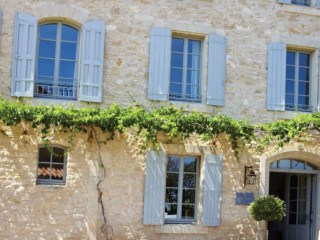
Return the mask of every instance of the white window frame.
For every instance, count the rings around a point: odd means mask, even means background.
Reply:
[[[292,111],[311,112],[313,107],[312,108],[311,102],[312,104],[312,91],[311,93],[312,85],[312,53],[308,52],[295,50],[287,49],[286,53],[286,57],[288,52],[294,52],[295,54],[295,66],[294,64],[295,70],[294,89],[294,109],[290,108],[287,107],[287,103],[285,103],[286,107],[285,106],[285,110]],[[298,106],[299,106],[298,102],[299,80],[299,54],[301,53],[310,55],[309,56],[309,61],[310,59],[309,68],[309,94],[308,92],[309,100],[308,106],[309,104],[309,109],[299,109]],[[287,85],[287,75],[285,80],[286,82]],[[286,61],[286,66],[287,68],[288,64]],[[288,66],[292,66],[294,65],[290,65]],[[285,91],[285,95],[287,94]]]
[[[77,26],[73,24],[63,21],[47,21],[42,23],[38,26],[37,37],[37,48],[35,61],[36,67],[34,85],[34,97],[39,98],[49,98],[60,99],[77,100],[78,95],[79,83],[79,76],[78,72],[79,70],[80,56],[79,51],[80,53],[80,47],[81,29]],[[54,64],[53,90],[53,95],[39,94],[37,93],[38,79],[38,61],[39,57],[40,35],[40,30],[41,26],[48,24],[57,24],[57,35],[55,40],[56,44]],[[59,70],[61,58],[60,57],[61,41],[62,25],[66,25],[76,29],[78,32],[78,41],[76,42],[77,46],[75,64],[74,74],[75,74],[73,89],[74,93],[74,97],[59,96],[58,92],[59,76]],[[41,59],[52,59],[50,58],[45,58],[41,57]],[[68,42],[67,40],[62,42]],[[69,42],[76,43],[71,41]]]
[[[172,101],[177,101],[194,102],[201,103],[202,101],[202,89],[201,85],[202,79],[202,67],[203,47],[203,39],[194,37],[185,37],[173,34],[171,38],[170,59],[170,65],[169,92],[169,100]],[[198,99],[194,99],[186,97],[187,85],[187,74],[188,68],[187,64],[188,58],[188,41],[191,40],[200,41],[199,67],[199,86],[198,84],[199,92]],[[172,45],[172,40],[173,38],[182,39],[184,40],[183,60],[182,75],[182,94],[181,98],[173,97],[172,98],[170,90],[171,80],[171,71],[172,65],[171,65]],[[176,68],[178,67],[173,67]]]
[[[44,145],[40,145],[38,149],[37,162],[36,180],[36,184],[39,185],[63,185],[66,183],[67,169],[67,158],[66,153],[67,149],[65,147],[58,145],[49,145],[49,147],[53,152],[53,148],[58,148],[64,150],[64,161],[62,164],[60,163],[56,163],[54,164],[62,165],[63,165],[63,180],[47,179],[40,179],[38,178],[38,174],[39,164],[50,164],[50,172],[52,168],[52,154],[50,151],[50,162],[40,162],[40,149],[44,148],[48,148]]]
[[[165,189],[165,193],[166,193],[167,185],[166,187],[167,179],[167,175],[168,171],[167,170],[168,158],[171,157],[175,157],[180,159],[179,166],[179,171],[178,190],[178,194],[177,213],[177,219],[168,219],[164,218],[165,222],[165,224],[184,223],[195,223],[197,220],[197,214],[198,210],[197,208],[198,204],[199,192],[199,174],[200,162],[201,158],[199,156],[179,155],[172,155],[168,154],[166,158],[166,162]],[[194,219],[182,219],[182,205],[183,189],[183,185],[184,163],[184,158],[188,158],[188,157],[197,159],[196,166],[196,180],[195,193],[194,214]],[[165,200],[164,204],[166,205],[166,194],[165,195]],[[165,215],[165,210],[164,213]]]

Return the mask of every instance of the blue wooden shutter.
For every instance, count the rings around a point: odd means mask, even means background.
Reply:
[[[223,158],[221,155],[205,154],[205,173],[204,177],[203,206],[203,217],[202,224],[205,226],[219,226],[220,224],[221,201],[222,185],[222,162]]]
[[[98,102],[102,102],[102,94],[103,72],[104,53],[105,31],[105,22],[101,20],[97,20],[95,21],[89,21],[83,24],[82,33],[82,38],[81,65],[80,88],[80,101]]]
[[[279,3],[291,4],[291,0],[278,0]]]
[[[272,110],[285,111],[285,91],[286,69],[286,44],[284,43],[270,42],[268,49],[268,60],[267,93],[267,109]]]
[[[211,105],[222,106],[224,105],[224,96],[225,82],[226,60],[226,36],[221,36],[214,34],[209,34],[209,45],[208,66],[208,70],[207,93],[207,104]]]
[[[152,27],[150,37],[150,49],[149,70],[148,93],[148,100],[154,100],[167,101],[168,99],[169,88],[170,74],[170,62],[171,40],[171,33],[170,29],[164,28]]]
[[[319,8],[320,8],[320,0],[317,0],[316,3],[316,7]]]
[[[15,19],[14,44],[13,56],[12,77],[12,86],[11,93],[13,96],[24,97],[33,97],[33,93],[35,73],[35,60],[36,54],[37,32],[37,26],[38,22],[36,17],[27,14],[18,12]]]
[[[144,205],[144,209],[143,224],[148,225],[163,225],[164,212],[165,184],[166,179],[165,176],[166,154],[165,152],[161,151],[158,153],[155,151],[147,151],[146,167],[145,184]]]

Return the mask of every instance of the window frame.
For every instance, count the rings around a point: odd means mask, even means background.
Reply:
[[[312,68],[313,62],[312,60],[313,54],[312,52],[296,50],[297,49],[286,49],[286,57],[287,58],[288,51],[289,52],[293,52],[295,53],[295,57],[294,74],[295,74],[294,81],[294,95],[293,93],[294,99],[294,108],[291,108],[287,107],[287,103],[285,100],[285,110],[288,111],[313,112],[311,111],[313,110],[312,103]],[[299,93],[299,66],[300,68],[299,61],[299,56],[301,53],[304,54],[308,54],[309,56],[309,85],[309,90],[308,94],[309,100],[308,104],[309,108],[307,109],[299,109],[299,99],[298,101]],[[285,77],[285,85],[287,85],[287,74]],[[286,68],[287,68],[288,64],[286,58]],[[287,94],[287,93],[285,89],[285,98]],[[291,67],[294,65],[288,65],[291,66]]]
[[[171,38],[170,53],[169,79],[169,101],[189,102],[196,103],[202,103],[202,72],[203,58],[204,40],[203,38],[194,36],[186,36],[178,34],[172,34]],[[193,40],[198,41],[200,42],[199,67],[199,86],[198,84],[199,92],[198,99],[193,99],[185,97],[186,95],[187,90],[187,86],[188,56],[188,44],[189,40]],[[172,40],[173,38],[182,39],[184,40],[183,58],[182,77],[182,91],[181,98],[173,97],[171,97],[170,87],[171,83],[171,71],[172,67],[171,63],[172,51]]]
[[[175,155],[167,154],[166,158],[165,171],[165,190],[164,211],[164,224],[189,224],[196,223],[198,219],[198,210],[199,190],[200,168],[200,162],[201,158],[200,156],[184,155]],[[196,163],[196,174],[195,172],[196,178],[195,195],[194,212],[194,219],[182,219],[182,205],[183,185],[184,163],[184,158],[195,158],[197,162]],[[170,157],[174,157],[179,158],[179,169],[178,188],[178,192],[177,213],[177,219],[166,219],[165,216],[166,199],[167,181],[167,176],[168,170],[167,172],[168,158]],[[183,165],[180,164],[183,163]]]
[[[34,84],[34,90],[33,97],[38,98],[64,99],[66,100],[77,101],[79,94],[79,77],[80,61],[81,53],[80,55],[81,48],[80,50],[81,44],[81,27],[78,26],[69,22],[58,20],[56,21],[53,20],[49,21],[45,21],[38,24],[37,35],[37,39],[35,63]],[[37,92],[38,70],[38,66],[40,39],[40,30],[41,26],[48,25],[50,24],[57,24],[57,35],[55,40],[56,44],[54,63],[53,89],[54,93],[53,95],[45,94],[38,94]],[[73,86],[74,90],[74,97],[60,96],[56,93],[58,89],[59,79],[59,71],[61,58],[60,56],[61,44],[62,24],[73,28],[78,31],[78,38],[76,44],[77,44],[76,56],[74,61],[75,63],[75,68],[74,72],[75,76],[75,85]],[[70,42],[74,43],[76,42],[70,41],[62,41],[65,42]],[[41,57],[41,59],[49,59],[45,58]]]
[[[63,164],[59,164],[59,165],[63,165],[63,180],[45,179],[39,179],[38,176],[39,163],[43,163],[48,164],[48,162],[40,162],[40,149],[45,148],[47,148],[47,146],[43,145],[39,145],[38,149],[37,158],[36,180],[36,185],[64,185],[66,184],[67,168],[67,156],[66,154],[67,148],[63,146],[54,144],[50,144],[48,147],[53,151],[53,148],[57,148],[65,150],[64,151],[64,160]],[[52,168],[52,155],[50,152],[50,171]]]

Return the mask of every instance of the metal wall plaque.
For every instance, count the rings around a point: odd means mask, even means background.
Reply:
[[[250,205],[254,200],[254,193],[249,193],[251,192],[246,193],[238,192],[236,194],[236,205]]]

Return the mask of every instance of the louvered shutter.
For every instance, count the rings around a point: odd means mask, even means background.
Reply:
[[[207,93],[207,104],[211,105],[222,106],[224,105],[224,96],[225,82],[226,60],[226,37],[214,34],[209,34],[209,47],[208,66],[208,70]]]
[[[14,42],[12,73],[12,86],[11,93],[13,96],[24,97],[33,97],[33,93],[35,74],[35,61],[36,53],[37,31],[37,26],[38,22],[36,17],[27,14],[18,12],[16,15],[15,23]]]
[[[222,162],[223,158],[221,155],[205,154],[205,171],[204,180],[203,203],[203,217],[202,224],[205,226],[219,226],[220,224],[221,201],[222,185]]]
[[[291,0],[278,0],[279,3],[291,4]]]
[[[316,7],[319,8],[320,8],[320,0],[317,0],[316,3]]]
[[[268,73],[267,80],[267,109],[270,110],[285,111],[285,89],[286,67],[286,44],[284,43],[270,42],[268,49]]]
[[[143,224],[148,225],[162,225],[164,216],[164,208],[165,180],[166,182],[165,176],[166,154],[165,152],[161,151],[158,153],[155,151],[147,151],[146,168],[145,184],[144,205],[144,211]]]
[[[89,21],[83,24],[82,33],[82,38],[81,65],[80,88],[80,101],[97,102],[102,102],[102,94],[103,72],[104,52],[105,26],[105,22],[101,20],[97,20],[95,21]]]
[[[168,99],[170,75],[170,62],[171,40],[171,33],[170,29],[165,28],[151,27],[150,46],[149,73],[148,90],[148,100],[154,100],[167,101]]]

